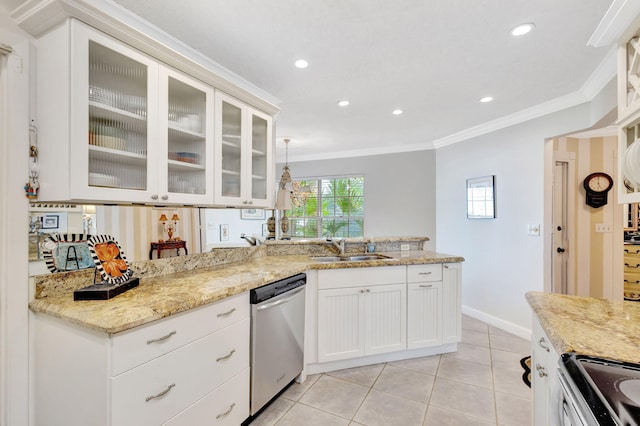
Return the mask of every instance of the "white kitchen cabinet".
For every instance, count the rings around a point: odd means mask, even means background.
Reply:
[[[431,264],[429,265],[408,265],[407,270],[407,285],[408,299],[407,314],[408,318],[407,333],[407,349],[413,349],[441,345],[443,329],[443,297],[442,264]]]
[[[395,267],[322,270],[318,272],[318,362],[333,361],[402,350],[406,348],[406,299],[405,266]]]
[[[442,266],[442,281],[443,279],[442,304],[443,313],[442,334],[443,344],[460,342],[462,338],[461,311],[461,299],[462,267],[462,263],[444,263]]]
[[[38,67],[38,136],[40,179],[39,201],[104,201],[155,204],[211,204],[213,200],[213,116],[214,94],[213,88],[169,68],[138,51],[72,18],[63,25],[41,37],[37,43]]]
[[[157,425],[166,422],[170,424],[238,424],[249,416],[249,339],[250,327],[248,294],[244,293],[213,304],[198,308],[114,335],[109,335],[64,322],[46,315],[35,314],[34,330],[34,425],[62,424],[67,425]]]
[[[557,375],[559,356],[552,345],[535,314],[533,320],[531,346],[532,346],[531,373],[531,382],[533,394],[533,426],[543,426],[557,424],[559,418],[558,411],[558,404],[560,400]]]
[[[275,183],[273,157],[272,122],[271,117],[217,90],[216,95],[215,148],[215,204],[248,208],[266,208],[271,207]]]

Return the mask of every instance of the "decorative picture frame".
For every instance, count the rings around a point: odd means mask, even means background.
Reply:
[[[496,217],[495,177],[495,175],[491,175],[482,177],[467,179],[466,183],[467,193],[467,218],[472,219],[492,219]]]
[[[121,246],[114,238],[109,235],[98,235],[90,237],[87,243],[92,257],[96,266],[97,273],[99,273],[103,281],[112,284],[118,285],[127,282],[130,278],[132,273]]]
[[[57,215],[43,215],[42,218],[42,224],[41,229],[55,229],[59,228],[59,216]]]
[[[92,236],[87,234],[50,234],[41,244],[43,251],[43,258],[48,269],[51,273],[72,271],[74,270],[87,269],[96,267],[88,246],[88,239]]]
[[[228,241],[229,239],[229,225],[227,224],[221,224],[220,227],[220,241]]]
[[[241,219],[246,220],[264,220],[266,216],[265,214],[265,210],[261,209],[241,209]]]

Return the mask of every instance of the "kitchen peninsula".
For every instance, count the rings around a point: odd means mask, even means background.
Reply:
[[[194,419],[220,415],[225,424],[238,424],[248,416],[249,306],[248,290],[302,272],[307,272],[305,360],[308,372],[327,371],[346,365],[363,365],[385,359],[398,359],[454,351],[460,338],[460,267],[461,257],[420,250],[426,238],[403,238],[375,239],[382,259],[361,261],[317,262],[312,257],[333,252],[325,240],[284,244],[277,242],[260,246],[133,263],[132,268],[140,279],[139,286],[107,301],[73,301],[72,290],[86,285],[92,274],[86,271],[36,276],[36,297],[29,306],[35,314],[34,330],[35,356],[34,368],[36,421],[74,412],[73,425],[101,419],[100,424],[187,424]],[[386,322],[398,321],[393,344],[371,345],[367,338],[351,342],[363,350],[326,350],[337,346],[326,340],[326,324],[341,325],[322,320],[322,306],[335,292],[356,294],[376,301],[375,305],[390,308]],[[359,327],[378,323],[371,309],[348,314],[360,317]],[[346,253],[362,253],[362,239],[347,240]],[[400,243],[412,247],[409,251],[398,250]],[[323,277],[324,272],[332,274],[329,284]],[[345,276],[349,285],[342,285]]]

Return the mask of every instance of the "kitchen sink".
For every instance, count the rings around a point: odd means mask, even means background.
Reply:
[[[354,255],[332,256],[325,256],[311,257],[311,260],[318,262],[327,262],[325,263],[334,262],[357,262],[362,261],[381,260],[385,260],[392,259],[388,256],[377,254],[364,254],[362,255]]]

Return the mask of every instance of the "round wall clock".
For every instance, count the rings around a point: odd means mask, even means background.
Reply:
[[[601,207],[607,204],[607,197],[608,191],[613,187],[613,179],[608,174],[601,172],[597,172],[589,175],[584,179],[584,187],[586,191],[586,204],[595,208]]]

